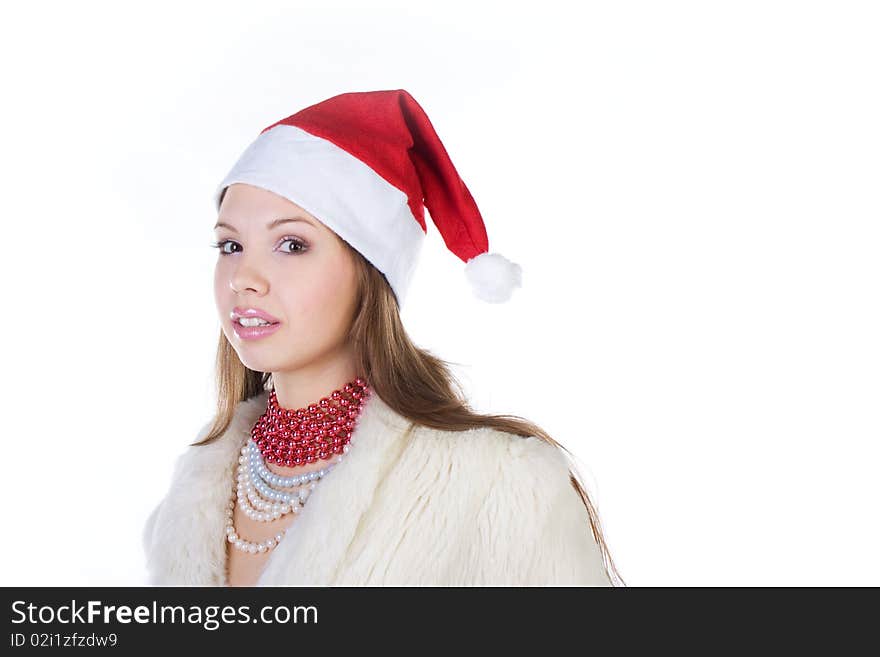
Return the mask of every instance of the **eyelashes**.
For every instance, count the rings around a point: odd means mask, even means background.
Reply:
[[[298,255],[306,251],[308,247],[307,244],[298,238],[294,237],[286,237],[281,240],[280,245],[290,241],[294,246],[289,250],[282,249],[282,252],[291,255]],[[239,245],[235,242],[227,239],[216,242],[210,244],[211,247],[219,249],[219,254],[222,256],[231,255],[235,251],[228,251],[224,249],[227,244]]]

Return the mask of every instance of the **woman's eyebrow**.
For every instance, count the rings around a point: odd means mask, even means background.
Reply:
[[[293,222],[303,222],[313,227],[315,227],[313,223],[307,219],[302,217],[286,217],[277,219],[267,224],[267,230],[271,230],[280,225]],[[232,226],[223,222],[218,222],[214,227],[215,230],[221,227],[227,228],[233,232],[239,232]]]

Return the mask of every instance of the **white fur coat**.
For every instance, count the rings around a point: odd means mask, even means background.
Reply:
[[[567,459],[560,449],[535,437],[525,438],[488,428],[454,432],[415,426],[373,393],[359,415],[346,457],[318,484],[268,561],[256,585],[335,586],[610,586],[598,547],[591,533],[587,509],[569,481]],[[151,585],[225,585],[226,548],[225,517],[240,449],[249,438],[252,425],[267,406],[268,391],[237,405],[232,424],[220,438],[207,446],[189,447],[177,458],[169,491],[147,518],[142,535]],[[207,423],[197,437],[206,435]]]

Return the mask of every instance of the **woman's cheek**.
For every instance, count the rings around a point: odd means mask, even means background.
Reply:
[[[299,323],[307,324],[322,321],[323,317],[328,311],[327,307],[332,304],[332,296],[328,296],[320,289],[313,285],[305,285],[300,289],[300,293],[287,304],[287,309],[291,317],[296,317]]]

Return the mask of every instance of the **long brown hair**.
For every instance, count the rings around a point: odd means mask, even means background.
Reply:
[[[534,423],[514,415],[479,414],[470,408],[460,383],[449,368],[449,363],[412,343],[403,326],[396,298],[384,275],[343,239],[357,266],[360,302],[349,334],[356,360],[357,372],[369,382],[372,389],[392,409],[416,424],[443,430],[459,431],[479,427],[489,427],[520,436],[535,436],[562,449],[573,458],[571,452]],[[243,364],[221,330],[216,357],[217,410],[210,430],[204,439],[190,445],[195,446],[211,443],[223,434],[231,422],[236,405],[268,389],[272,374],[251,370]],[[600,548],[606,573],[613,585],[625,585],[611,557],[604,538],[598,514],[583,484],[577,468],[572,465],[569,478],[588,511],[593,536]]]

